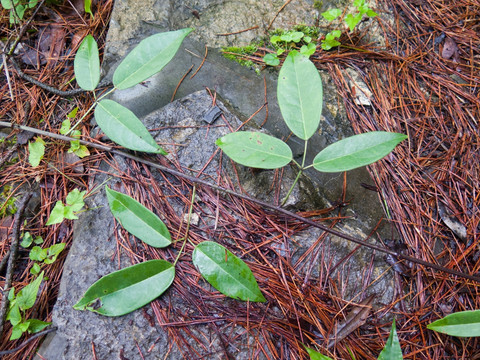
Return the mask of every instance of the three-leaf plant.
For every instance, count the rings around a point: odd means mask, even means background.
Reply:
[[[305,166],[306,151],[308,141],[316,132],[320,123],[323,99],[323,92],[321,79],[315,65],[305,56],[295,51],[291,51],[285,60],[279,73],[277,92],[278,103],[285,122],[294,135],[305,141],[305,150],[300,164],[294,160],[292,152],[287,144],[277,138],[263,133],[246,131],[231,133],[217,139],[216,143],[230,158],[239,163],[246,166],[265,169],[273,169],[282,167],[293,161],[298,166],[299,170],[297,177],[284,202],[285,202],[303,171],[311,167],[322,172],[341,172],[364,166],[380,160],[391,152],[399,142],[407,138],[404,134],[377,131],[352,136],[339,141],[328,146],[316,155],[311,165]]]

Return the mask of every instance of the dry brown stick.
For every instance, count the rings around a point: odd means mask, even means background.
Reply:
[[[23,197],[17,209],[15,216],[13,228],[12,239],[10,251],[4,285],[3,289],[2,300],[0,307],[0,336],[3,332],[4,323],[7,310],[9,304],[8,297],[8,293],[10,289],[13,278],[14,268],[15,261],[18,254],[18,250],[20,234],[20,229],[22,222],[25,208],[33,193],[28,191]]]
[[[255,25],[251,27],[246,29],[239,30],[234,32],[226,33],[219,33],[215,35],[217,36],[227,36],[239,34],[245,32],[252,30],[258,29],[260,27],[257,25]]]
[[[191,71],[193,69],[194,65],[191,65],[191,66],[188,70],[183,76],[178,83],[172,95],[170,102],[173,102],[176,94],[178,90],[178,89],[183,81],[186,77]]]
[[[232,190],[221,187],[204,180],[183,173],[157,163],[120,150],[114,149],[113,147],[90,142],[91,141],[79,140],[80,144],[87,145],[93,148],[106,151],[147,165],[167,173],[213,189],[257,204],[265,208],[271,209],[288,217],[292,218],[346,240],[380,252],[394,256],[401,260],[404,260],[453,275],[474,281],[480,284],[480,277],[451,269],[410,256],[402,254],[384,247],[371,244],[363,240],[358,239],[352,236],[333,229],[280,207],[244,194],[238,193]],[[14,128],[65,141],[78,141],[78,139],[52,133],[26,126],[22,126],[6,122],[0,121],[0,127]]]
[[[33,340],[39,337],[41,337],[49,333],[57,330],[57,327],[52,327],[37,333],[29,338],[13,349],[2,351],[0,351],[0,357],[6,355],[14,353],[20,350]]]

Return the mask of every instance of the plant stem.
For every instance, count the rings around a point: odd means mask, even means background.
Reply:
[[[71,127],[69,131],[67,131],[65,135],[69,135],[83,120],[92,110],[98,103],[98,102],[111,93],[117,89],[114,86],[112,89],[108,91],[97,99],[90,107],[80,119]]]
[[[285,204],[288,200],[292,192],[305,168],[304,166],[305,164],[306,156],[308,141],[307,139],[304,143],[304,149],[302,161],[302,163],[300,166],[295,160],[295,162],[299,167],[300,168],[298,173],[284,200],[282,201],[281,206],[284,206]]]
[[[184,240],[181,248],[174,262],[173,266],[175,266],[181,255],[186,244],[188,237],[189,230],[192,212],[193,212],[193,206],[196,194],[196,185],[194,184],[193,186],[192,197],[188,215],[186,232],[185,233]]]
[[[300,169],[295,179],[286,196],[283,201],[282,200],[281,206],[284,206],[287,201],[300,177],[303,172],[303,169]]]

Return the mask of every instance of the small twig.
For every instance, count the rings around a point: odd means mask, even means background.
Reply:
[[[186,174],[168,167],[123,151],[117,150],[112,147],[83,140],[79,140],[80,144],[87,145],[93,148],[102,150],[142,163],[151,167],[197,184],[202,185],[221,192],[230,195],[252,202],[258,205],[297,220],[331,234],[346,240],[383,253],[393,255],[399,259],[404,260],[452,275],[471,280],[480,283],[480,277],[451,269],[410,256],[402,254],[384,247],[375,245],[333,229],[280,207],[247,195],[236,192],[211,183],[207,181]],[[66,141],[78,140],[78,139],[52,133],[26,126],[22,126],[6,122],[0,121],[0,127],[14,128],[39,134]]]
[[[256,29],[260,28],[258,27],[260,26],[256,25],[249,28],[229,33],[220,33],[215,35],[218,36],[227,36],[239,34],[245,32]]]
[[[178,83],[172,95],[170,102],[173,102],[174,99],[177,91],[183,81],[186,77],[191,71],[192,70],[194,65],[191,65],[191,67],[189,69],[183,76]]]
[[[0,357],[6,355],[14,353],[18,351],[24,347],[29,343],[35,339],[39,337],[41,337],[49,333],[57,330],[57,327],[52,327],[37,333],[33,335],[23,342],[20,345],[13,349],[4,351],[0,351]]]
[[[198,72],[202,67],[203,66],[208,54],[208,48],[206,44],[205,47],[205,54],[201,63],[194,73],[190,76],[190,79],[192,79]]]
[[[32,83],[38,86],[43,89],[48,91],[56,95],[64,97],[68,97],[85,93],[87,91],[82,89],[77,89],[66,91],[59,90],[51,86],[41,82],[33,78],[26,74],[21,70],[19,66],[13,58],[9,58],[19,76],[23,79]]]
[[[8,260],[7,270],[3,289],[2,300],[0,307],[0,336],[3,332],[3,330],[6,313],[9,303],[8,296],[8,292],[10,289],[13,278],[15,260],[16,260],[18,254],[18,250],[20,234],[20,230],[22,222],[24,211],[27,204],[33,193],[28,191],[23,197],[17,209],[15,216],[13,227],[12,240],[10,248],[10,254]]]
[[[268,31],[272,27],[273,23],[278,16],[279,14],[292,0],[287,0],[281,7],[277,12],[271,21],[266,30]]]
[[[8,250],[6,254],[4,256],[0,262],[0,272],[2,272],[8,261],[8,259],[10,255],[10,250]]]
[[[14,101],[13,93],[12,88],[10,77],[9,70],[7,65],[5,65],[4,70],[6,77],[9,90],[10,93],[11,101]],[[5,53],[2,53],[2,63],[5,64],[6,64],[7,57],[6,57]]]

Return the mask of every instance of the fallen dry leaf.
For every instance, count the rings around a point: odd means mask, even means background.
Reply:
[[[344,320],[339,322],[336,326],[335,333],[334,335],[330,336],[329,341],[327,348],[331,347],[348,336],[351,333],[364,324],[370,313],[371,309],[371,304],[375,296],[376,295],[372,295],[367,297],[349,312]]]

